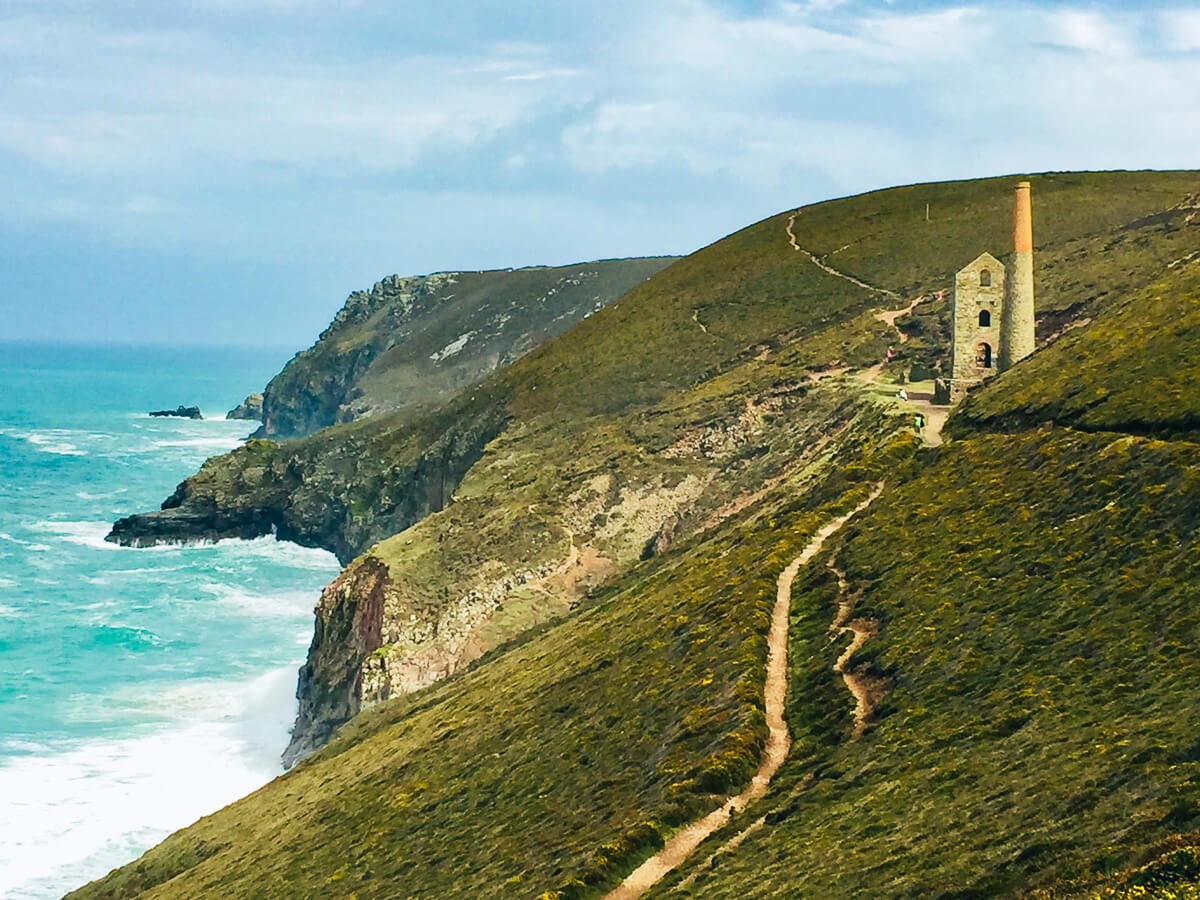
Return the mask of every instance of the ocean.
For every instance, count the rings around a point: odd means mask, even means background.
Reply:
[[[279,760],[296,712],[295,681],[312,634],[314,603],[339,568],[331,554],[265,539],[130,550],[102,541],[114,518],[155,507],[209,456],[234,448],[256,423],[224,420],[223,413],[266,382],[288,358],[282,350],[129,348],[0,344],[0,897],[21,900],[53,899],[135,858],[170,833],[244,795],[282,772]],[[147,410],[198,404],[206,417],[201,421],[149,418]]]

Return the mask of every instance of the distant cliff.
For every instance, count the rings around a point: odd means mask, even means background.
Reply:
[[[674,261],[668,257],[600,261],[556,268],[543,267],[483,272],[442,273],[421,277],[388,276],[368,291],[353,292],[335,318],[312,347],[297,354],[267,386],[262,403],[262,426],[255,436],[291,438],[374,413],[402,410],[423,402],[441,400],[508,364],[612,302]]]

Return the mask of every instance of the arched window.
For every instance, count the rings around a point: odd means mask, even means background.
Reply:
[[[980,368],[992,368],[992,349],[990,345],[986,343],[981,343],[977,346],[976,365]]]
[[[989,310],[984,309],[979,312],[979,317],[978,321],[980,327],[991,327],[991,314]]]
[[[987,269],[982,269],[980,272],[980,285],[984,287],[989,287],[992,283],[991,271]]]

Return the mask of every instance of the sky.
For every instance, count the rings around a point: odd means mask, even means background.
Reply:
[[[385,275],[567,263],[597,258],[690,252],[770,214],[822,199],[913,182],[1068,169],[1200,168],[1200,9],[1193,3],[995,3],[714,0],[438,0],[0,0],[0,340],[308,346],[353,289],[366,289]]]

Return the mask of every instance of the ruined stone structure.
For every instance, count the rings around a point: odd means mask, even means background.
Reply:
[[[958,402],[966,393],[968,388],[1009,367],[1035,350],[1031,186],[1028,181],[1016,185],[1013,233],[1013,252],[1006,265],[986,251],[956,274],[954,291],[952,337],[953,359],[949,391],[949,402]]]

